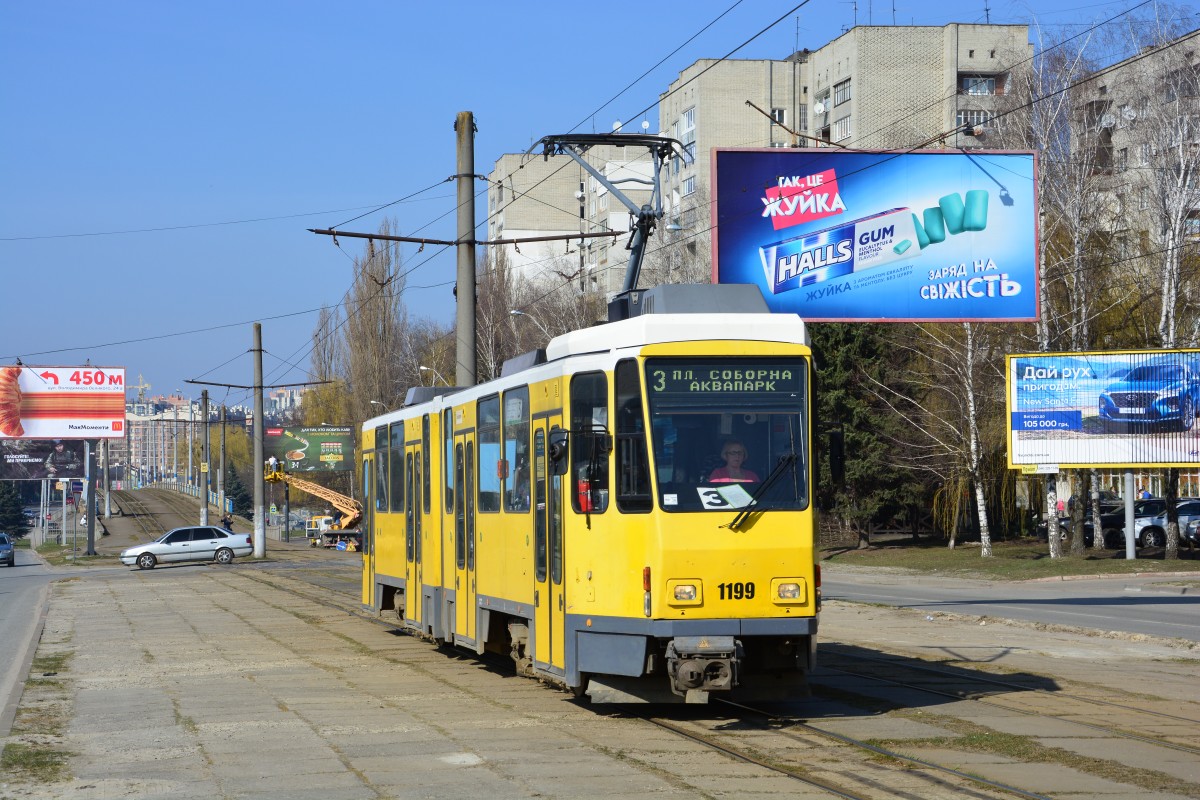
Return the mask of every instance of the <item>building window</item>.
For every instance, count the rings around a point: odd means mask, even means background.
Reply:
[[[799,115],[799,125],[798,130],[803,131],[808,131],[808,110],[807,105],[801,104],[798,109]]]
[[[997,83],[996,76],[992,75],[965,74],[961,76],[961,90],[964,94],[981,96],[997,94]]]
[[[1117,150],[1115,162],[1115,168],[1119,171],[1125,171],[1128,167],[1128,148],[1121,148]]]
[[[990,112],[982,110],[959,110],[957,113],[957,127],[962,130],[967,135],[973,135],[973,129],[986,126],[990,122],[991,118]]]
[[[782,125],[786,125],[786,110],[782,108],[772,108],[770,114],[771,119],[776,123]]]
[[[1139,202],[1138,204],[1139,210],[1144,211],[1148,210],[1150,206],[1150,197],[1148,189],[1142,189],[1139,193]]]
[[[695,176],[689,176],[683,180],[683,195],[686,196],[695,192]]]
[[[851,119],[849,115],[834,122],[832,131],[833,141],[839,141],[851,137]]]
[[[849,78],[834,85],[833,89],[834,105],[837,106],[849,101],[851,99],[850,80]]]
[[[678,128],[678,138],[684,148],[686,155],[685,161],[688,163],[693,163],[695,159],[695,143],[696,139],[695,122],[695,107],[691,107],[683,112]]]
[[[1185,221],[1185,234],[1190,237],[1195,237],[1200,236],[1200,212],[1193,211],[1189,213]]]

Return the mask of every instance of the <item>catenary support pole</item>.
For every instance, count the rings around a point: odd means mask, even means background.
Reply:
[[[253,407],[254,420],[253,437],[254,513],[254,530],[253,553],[256,558],[265,558],[266,516],[263,466],[264,432],[265,425],[263,391],[261,322],[254,324],[253,352],[254,356]]]
[[[201,411],[203,427],[203,460],[201,468],[200,525],[209,525],[209,507],[211,464],[208,392],[206,388],[201,394]]]
[[[219,413],[219,469],[217,479],[218,504],[222,518],[228,513],[225,494],[226,450],[226,406],[222,404]]]
[[[473,386],[476,382],[476,308],[475,241],[474,135],[476,130],[472,112],[458,112],[455,124],[457,143],[457,275],[456,290],[457,304],[456,327],[456,385],[461,386]]]

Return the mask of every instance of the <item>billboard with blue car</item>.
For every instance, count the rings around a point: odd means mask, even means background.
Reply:
[[[1200,464],[1200,427],[1196,419],[1200,409],[1200,350],[1144,350],[1139,351],[1012,355],[1007,357],[1007,387],[1009,430],[1009,465],[1110,466],[1195,466]]]
[[[891,321],[1034,320],[1038,316],[1035,158],[1032,153],[979,151],[929,152],[847,151],[827,149],[717,149],[713,150],[713,243],[715,283],[755,283],[773,311],[797,313],[809,321]]]

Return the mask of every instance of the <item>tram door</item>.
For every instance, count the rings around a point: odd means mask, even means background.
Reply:
[[[422,533],[421,494],[421,476],[422,462],[420,445],[410,445],[406,448],[405,461],[405,546],[406,568],[406,591],[405,616],[408,621],[419,624],[422,620],[422,557],[421,537]]]
[[[455,628],[456,640],[473,643],[476,635],[475,514],[475,438],[473,431],[464,435],[456,436],[454,453],[455,485],[460,488],[455,494]]]
[[[565,668],[563,631],[565,602],[563,587],[563,476],[553,474],[548,451],[550,434],[561,427],[561,416],[556,415],[535,420],[533,452],[534,474],[534,511],[535,604],[534,661],[541,666]]]

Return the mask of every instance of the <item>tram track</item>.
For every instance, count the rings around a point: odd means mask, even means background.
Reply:
[[[988,799],[1014,796],[1037,800],[1049,800],[1046,796],[989,780],[929,761],[917,759],[796,720],[787,720],[786,726],[804,731],[805,736],[772,727],[779,717],[770,712],[720,700],[708,709],[722,705],[737,710],[739,723],[746,723],[748,715],[763,720],[756,725],[762,732],[785,740],[778,750],[795,753],[797,744],[803,744],[823,761],[837,763],[838,767],[822,766],[815,770],[811,764],[790,765],[756,754],[756,748],[739,745],[729,734],[704,728],[707,722],[719,726],[729,719],[706,720],[667,718],[649,713],[628,712],[628,716],[687,739],[739,761],[754,765],[845,800],[875,800],[900,797],[924,800],[935,797]],[[245,576],[300,599],[355,616],[390,630],[397,630],[397,621],[367,613],[356,599],[337,591],[311,591],[302,566],[285,576],[276,572],[277,567],[242,571]],[[906,783],[918,785],[900,792],[889,782],[902,775]],[[694,715],[699,707],[673,706],[684,717]],[[495,657],[494,666],[512,666],[507,660]],[[845,747],[858,751],[857,757],[849,758]],[[900,766],[897,770],[880,756]],[[828,747],[838,748],[834,755]]]
[[[1035,710],[976,694],[968,689],[952,689],[934,687],[926,683],[909,682],[895,678],[896,671],[923,672],[941,676],[959,686],[974,683],[988,688],[985,692],[1000,688],[1021,693],[1033,693],[1055,702],[1067,701],[1100,707],[1105,710],[1116,709],[1158,720],[1187,723],[1200,726],[1200,720],[1193,718],[1065,692],[1051,691],[1026,684],[981,676],[968,676],[963,673],[912,664],[895,658],[876,658],[858,654],[838,654],[839,658],[876,663],[887,667],[890,674],[886,677],[859,670],[833,666],[825,658],[819,670],[823,672],[835,672],[857,678],[865,678],[883,684],[961,701],[969,701],[1028,716],[1053,719],[1066,724],[1077,726],[1091,734],[1097,733],[1152,745],[1190,754],[1200,757],[1200,748],[1172,741],[1145,733],[1080,720],[1075,717],[1085,712],[1073,711],[1052,714],[1043,706]]]
[[[761,730],[810,747],[814,737],[824,738],[859,751],[868,756],[882,756],[900,763],[902,773],[910,783],[923,784],[907,789],[899,789],[887,781],[896,772],[877,762],[839,758],[840,768],[820,767],[821,772],[829,773],[832,777],[817,777],[810,773],[814,767],[808,765],[792,768],[753,754],[748,749],[719,741],[717,732],[688,730],[679,721],[649,716],[640,716],[644,721],[677,734],[735,759],[758,766],[835,796],[852,800],[878,800],[883,789],[883,797],[922,798],[946,797],[979,799],[1015,796],[1036,800],[1052,800],[1048,797],[990,780],[926,760],[917,759],[809,724],[793,720],[788,725],[806,732],[810,736],[799,736],[789,732],[772,728],[771,721],[779,718],[768,712],[728,701],[717,700],[710,703],[737,709],[740,722],[745,722],[747,714],[762,717]],[[972,786],[986,787],[996,793],[985,793]],[[869,774],[871,770],[879,770],[879,775]]]
[[[866,800],[885,798],[978,798],[1020,797],[1041,800],[1047,796],[926,758],[919,758],[879,744],[845,735],[796,715],[804,709],[792,705],[787,714],[714,700],[709,706],[673,706],[670,716],[661,715],[662,707],[648,707],[649,713],[641,714],[622,709],[629,717],[700,744],[725,757],[756,766],[832,797]],[[381,617],[363,608],[353,590],[335,587],[346,584],[347,570],[354,566],[342,561],[332,563],[324,552],[297,550],[278,560],[246,565],[238,574],[304,601],[350,615],[392,631],[400,629],[395,618]],[[961,672],[911,664],[915,671],[925,670],[943,680],[954,679],[955,688],[941,694],[954,700],[986,700],[972,695],[989,691],[1043,693],[1052,698],[1058,693],[1002,677],[977,676],[981,689],[974,690]],[[853,659],[834,644],[828,647],[838,666],[822,665],[822,669],[837,670],[857,680],[879,679],[846,663]],[[1196,749],[1151,737],[1130,737],[1127,731],[1093,725],[1093,730],[1191,754]],[[1101,700],[1097,707],[1118,707],[1167,721],[1195,723],[1193,718]],[[901,671],[905,657],[884,655],[878,658],[858,657],[894,674]],[[1009,703],[989,702],[989,706],[1085,725],[1066,716],[1012,708]],[[900,690],[927,692],[937,687],[900,680],[894,682]],[[1067,694],[1064,698],[1086,703],[1096,699]],[[500,670],[511,664],[498,657],[492,664]],[[877,702],[877,693],[862,696]],[[922,739],[913,739],[914,746],[922,748]]]

